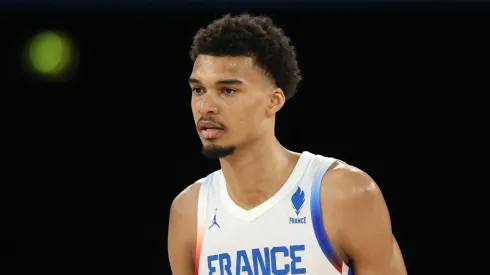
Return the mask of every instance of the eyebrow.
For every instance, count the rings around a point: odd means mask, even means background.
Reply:
[[[243,84],[243,81],[236,79],[227,79],[223,80],[220,80],[215,83],[218,84],[229,84],[227,85],[234,84]],[[188,81],[191,83],[200,84],[201,82],[200,80],[191,77]]]

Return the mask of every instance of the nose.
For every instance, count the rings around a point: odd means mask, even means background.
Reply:
[[[212,97],[208,94],[204,95],[200,97],[197,103],[198,106],[197,106],[199,113],[203,115],[206,114],[216,114],[218,110],[216,105]]]

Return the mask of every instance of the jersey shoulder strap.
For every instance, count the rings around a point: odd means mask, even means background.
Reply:
[[[205,223],[207,210],[207,206],[209,190],[210,186],[217,171],[215,171],[207,176],[204,181],[201,185],[198,198],[197,219],[197,231],[195,261],[195,275],[198,275],[199,268],[199,264],[201,253],[202,246],[204,238],[205,228]]]
[[[320,158],[321,164],[319,165],[314,177],[311,189],[310,209],[311,213],[311,218],[315,235],[318,243],[325,256],[338,271],[340,274],[347,275],[347,274],[352,275],[352,269],[345,264],[335,252],[328,239],[325,229],[323,221],[321,205],[321,184],[324,176],[329,168],[337,159],[318,156]]]

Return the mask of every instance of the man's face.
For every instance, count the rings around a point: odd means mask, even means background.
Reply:
[[[223,157],[232,153],[236,147],[259,138],[266,128],[268,116],[268,106],[270,105],[273,86],[270,80],[260,69],[255,66],[252,57],[233,57],[227,56],[223,57],[200,55],[196,60],[189,81],[192,91],[191,105],[194,118],[200,138],[203,144],[203,152],[211,152],[210,156]]]

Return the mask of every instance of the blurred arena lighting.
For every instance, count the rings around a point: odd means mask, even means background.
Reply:
[[[61,80],[65,78],[70,71],[71,73],[76,66],[77,60],[77,53],[73,41],[65,33],[58,31],[50,30],[37,33],[28,43],[25,57],[28,63],[31,73],[41,77],[53,80]]]

